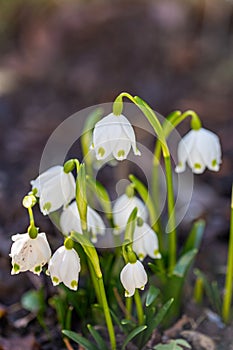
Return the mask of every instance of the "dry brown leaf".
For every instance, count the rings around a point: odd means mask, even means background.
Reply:
[[[179,334],[192,344],[193,348],[193,350],[216,350],[216,346],[213,340],[209,337],[199,332],[193,331],[183,331]]]

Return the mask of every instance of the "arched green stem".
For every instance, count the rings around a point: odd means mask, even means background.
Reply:
[[[166,140],[165,134],[161,124],[159,120],[154,112],[148,104],[137,96],[132,96],[126,92],[122,92],[115,100],[119,107],[119,103],[122,103],[123,97],[127,98],[135,104],[143,113],[153,128],[158,138],[158,141],[160,144],[165,163],[167,190],[168,214],[170,226],[169,249],[169,271],[172,271],[175,265],[176,261],[176,228],[174,206],[174,195],[172,175],[172,169],[171,165],[170,152]],[[158,181],[158,179],[155,180]]]

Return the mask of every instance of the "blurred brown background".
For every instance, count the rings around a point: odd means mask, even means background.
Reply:
[[[60,122],[76,111],[94,104],[112,101],[119,92],[126,91],[138,95],[150,103],[153,108],[164,115],[175,109],[194,109],[199,113],[205,126],[220,135],[223,148],[223,166],[218,174],[206,173],[197,180],[213,188],[215,201],[211,202],[212,210],[212,219],[209,230],[210,236],[215,229],[217,235],[224,233],[227,238],[229,214],[229,198],[232,180],[233,136],[232,112],[233,108],[233,1],[221,0],[128,0],[121,1],[35,0],[0,0],[0,192],[0,259],[2,266],[0,274],[0,302],[15,285],[14,279],[9,279],[9,286],[2,281],[9,276],[10,265],[7,257],[9,252],[11,234],[24,231],[27,225],[26,211],[21,207],[22,196],[29,190],[29,180],[37,175],[41,153],[48,137]],[[188,123],[178,128],[182,134],[188,130]]]

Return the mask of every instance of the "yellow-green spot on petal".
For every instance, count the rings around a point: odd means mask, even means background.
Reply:
[[[17,272],[20,270],[20,266],[18,264],[14,263],[13,268],[14,271]]]
[[[35,267],[34,270],[37,274],[38,273],[41,271],[41,265],[39,265]]]
[[[60,283],[59,282],[59,280],[55,275],[53,278],[52,276],[52,281],[56,284]]]
[[[195,169],[201,169],[201,164],[199,163],[195,163],[194,166]]]
[[[211,163],[213,167],[216,167],[217,165],[217,160],[215,159],[211,161],[213,162]]]
[[[51,203],[50,202],[46,202],[43,207],[43,208],[46,212],[50,212],[49,211],[51,208]]]
[[[77,288],[78,284],[76,280],[72,280],[74,281],[71,281],[71,287],[73,288]]]
[[[138,227],[142,227],[144,223],[144,220],[140,217],[138,217],[137,220],[137,225]]]
[[[99,156],[103,157],[105,153],[105,149],[102,147],[101,146],[98,150],[98,152]]]
[[[144,258],[144,256],[141,252],[138,256],[140,260],[143,260]]]
[[[120,158],[125,156],[125,151],[123,150],[119,150],[117,154],[118,157]]]

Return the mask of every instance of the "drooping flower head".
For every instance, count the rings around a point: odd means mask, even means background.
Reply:
[[[142,264],[138,259],[136,262],[132,263],[130,262],[125,265],[120,274],[120,279],[123,286],[125,290],[125,295],[126,297],[130,297],[134,295],[136,287],[142,290],[143,290],[148,279],[147,276],[146,272],[143,265]]]
[[[51,277],[52,282],[54,286],[58,285],[62,282],[69,288],[73,290],[77,290],[78,284],[79,273],[81,269],[80,263],[80,259],[77,252],[74,248],[68,249],[64,246],[62,246],[56,250],[49,262],[48,269],[48,273]]]
[[[82,230],[80,217],[79,212],[77,208],[76,202],[72,202],[68,207],[64,209],[61,215],[60,222],[61,229],[64,234],[68,235],[71,231],[75,231],[82,234]],[[87,210],[87,226],[88,230],[91,234],[91,239],[93,243],[96,243],[97,239],[97,234],[104,235],[105,231],[105,225],[102,219],[98,213],[90,207],[88,205]]]
[[[221,148],[219,138],[217,135],[210,131],[203,128],[196,130],[191,130],[183,137],[178,146],[178,164],[174,170],[178,173],[185,171],[187,162],[190,167],[195,174],[199,174],[203,173],[206,167],[213,171],[218,171],[221,163]]]
[[[19,272],[30,271],[34,273],[39,275],[41,271],[43,266],[48,262],[51,256],[51,252],[45,233],[39,233],[36,238],[31,238],[27,232],[23,234],[17,234],[12,236],[13,243],[11,249],[10,256],[12,259],[12,269],[11,274],[18,274]]]
[[[133,242],[133,251],[136,253],[140,260],[143,260],[147,255],[154,259],[159,259],[161,258],[161,254],[159,252],[159,248],[158,239],[156,234],[147,223],[144,222],[142,225],[136,225],[134,233]]]
[[[36,191],[35,195],[40,198],[39,204],[41,212],[45,215],[57,210],[63,206],[68,204],[75,196],[75,180],[73,174],[65,172],[63,166],[55,166],[50,168],[37,177],[35,180],[31,181],[32,190]]]
[[[136,140],[134,131],[132,126],[126,117],[122,114],[117,116],[111,113],[98,122],[96,124],[93,133],[93,141],[92,148],[95,152],[97,160],[105,159],[111,155],[115,158],[120,161],[126,159],[129,152],[132,146],[133,151],[135,155],[141,155],[140,151],[136,148]]]
[[[142,218],[145,222],[148,216],[148,212],[146,207],[142,201],[138,198],[134,196],[130,197],[129,198],[126,194],[122,194],[116,201],[113,207],[113,213],[114,225],[115,223],[116,227],[114,230],[114,234],[120,234],[125,228],[130,215],[135,207],[137,207],[138,211],[138,217]]]

